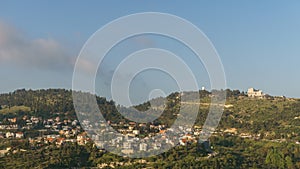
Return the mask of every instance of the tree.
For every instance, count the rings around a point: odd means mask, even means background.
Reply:
[[[294,167],[292,159],[290,156],[286,156],[285,159],[286,167],[289,169],[293,169]]]
[[[284,163],[285,165],[284,157],[283,153],[278,151],[276,148],[271,148],[268,152],[265,162],[266,164],[270,165],[271,168],[278,168],[282,169],[286,167],[285,166]]]

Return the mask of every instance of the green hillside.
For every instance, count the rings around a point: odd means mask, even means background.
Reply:
[[[73,144],[69,143],[59,147],[54,144],[46,146],[39,146],[39,144],[30,144],[28,139],[14,139],[0,138],[0,149],[4,149],[9,146],[14,148],[17,153],[10,151],[8,155],[0,158],[0,168],[97,168],[113,166],[116,168],[230,168],[234,169],[239,168],[243,169],[254,168],[288,168],[293,169],[300,168],[300,100],[281,97],[270,97],[263,99],[249,98],[244,93],[237,90],[226,90],[227,95],[227,99],[221,121],[216,131],[210,138],[210,143],[213,148],[213,153],[210,154],[203,149],[199,149],[196,143],[187,144],[186,146],[176,146],[169,151],[156,156],[140,159],[132,159],[124,157],[120,157],[98,149],[91,143],[84,145]],[[70,90],[56,89],[49,89],[47,90],[18,90],[14,92],[0,95],[0,120],[14,117],[21,118],[25,115],[39,117],[43,119],[50,118],[54,118],[58,116],[62,119],[76,119],[72,101],[72,93]],[[145,111],[148,110],[155,111],[164,108],[162,116],[155,120],[152,124],[164,124],[170,126],[177,117],[178,112],[182,107],[189,113],[193,112],[192,105],[200,105],[198,116],[195,125],[202,126],[206,118],[209,109],[212,93],[205,91],[197,92],[185,92],[184,97],[189,99],[180,106],[181,94],[177,93],[173,93],[168,96],[164,105],[157,104],[162,98],[155,99],[140,105],[134,106],[139,110]],[[120,122],[126,123],[131,122],[119,114],[113,102],[97,96],[97,102],[101,111],[106,119],[116,124]],[[32,129],[34,131],[25,131],[33,136],[38,136],[39,132]],[[157,107],[150,109],[150,102],[155,103]],[[194,99],[196,94],[201,98],[200,102]],[[122,110],[129,111],[130,109],[122,107]]]

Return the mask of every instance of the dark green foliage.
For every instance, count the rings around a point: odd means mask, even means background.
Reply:
[[[284,155],[281,151],[280,153],[276,148],[271,148],[268,152],[265,162],[267,164],[271,167],[269,168],[278,168],[282,169],[285,168],[284,162],[285,163],[284,159]]]

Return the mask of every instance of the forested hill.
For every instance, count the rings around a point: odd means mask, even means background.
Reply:
[[[73,105],[72,96],[72,91],[63,89],[53,89],[31,90],[20,89],[13,92],[4,94],[0,94],[0,117],[14,117],[16,116],[20,118],[24,115],[30,114],[39,117],[48,118],[57,116],[66,117],[76,118],[76,116]],[[155,121],[159,123],[170,124],[173,122],[180,107],[179,103],[180,99],[180,94],[176,92],[167,96],[163,114],[160,118]],[[100,109],[104,117],[108,120],[116,122],[123,121],[128,121],[117,111],[116,106],[113,101],[106,100],[105,98],[97,96],[96,98]],[[199,92],[186,92],[186,97],[194,98],[194,94],[201,96],[199,97],[204,98],[207,103],[209,100],[209,96],[211,93],[207,91],[201,91]],[[144,111],[149,109],[149,102],[144,103],[135,107],[139,110]],[[152,100],[152,103],[157,102],[155,103],[161,102],[160,98]],[[129,109],[123,108],[122,111],[130,111]]]
[[[72,98],[72,90],[59,89],[35,90],[30,90],[20,89],[22,90],[17,90],[13,92],[4,94],[0,94],[0,115],[16,115],[29,114],[37,116],[46,118],[56,116],[58,115],[63,116],[67,115],[68,116],[75,118],[75,113]],[[107,112],[114,107],[113,102],[108,101],[107,102],[105,98],[97,97],[97,101],[103,111]]]
[[[33,112],[40,112],[44,113],[55,112],[63,112],[74,111],[72,101],[72,92],[69,90],[60,89],[34,90],[30,90],[20,89],[22,90],[17,90],[13,92],[5,94],[0,94],[0,105],[2,105],[2,109],[5,105],[8,108],[12,108],[16,106],[24,106],[29,108]]]
[[[13,92],[4,94],[0,94],[0,118],[4,116],[12,117],[25,115],[30,114],[39,117],[47,118],[59,116],[64,118],[68,117],[73,119],[77,117],[76,116],[74,109],[72,98],[72,91],[63,89],[53,89],[31,90],[20,89]],[[96,96],[97,103],[101,112],[106,119],[116,122],[122,121],[126,121],[122,115],[117,111],[116,106],[114,102],[103,97]],[[176,107],[178,99],[176,101],[176,97],[180,94],[174,93],[167,97],[169,101],[167,107],[162,116],[159,120],[164,119],[171,120],[175,118],[174,114],[176,111]],[[147,103],[136,106],[136,108],[145,110],[148,109],[148,101]],[[210,93],[204,92],[206,96]],[[122,110],[127,111],[124,107]],[[171,119],[165,117],[172,117]]]

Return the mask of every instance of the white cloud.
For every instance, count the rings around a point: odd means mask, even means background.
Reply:
[[[69,69],[73,68],[74,58],[70,57],[67,50],[59,43],[52,39],[31,39],[27,37],[22,33],[13,27],[5,23],[0,21],[0,64],[20,66],[33,68],[55,70]]]

